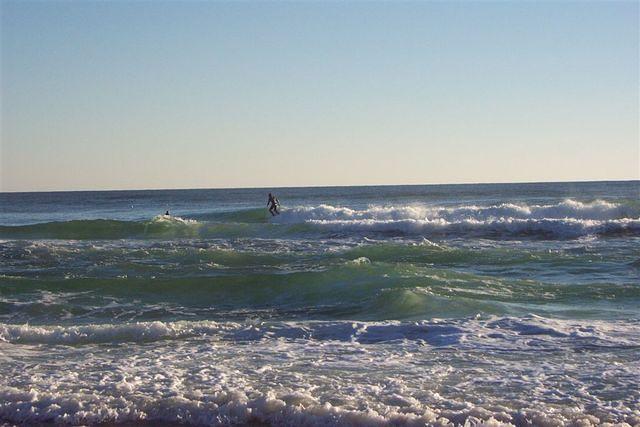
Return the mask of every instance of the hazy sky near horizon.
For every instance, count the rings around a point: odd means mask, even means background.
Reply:
[[[1,106],[0,187],[1,191],[383,184],[640,179],[639,116],[639,2],[283,2],[1,1]]]

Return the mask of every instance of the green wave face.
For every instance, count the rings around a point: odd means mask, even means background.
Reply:
[[[271,216],[264,208],[254,208],[252,209],[242,209],[233,211],[195,215],[192,217],[199,221],[228,222],[233,223],[268,223]]]
[[[145,224],[137,222],[99,219],[100,220],[77,220],[62,222],[53,222],[29,225],[15,226],[0,226],[0,237],[7,238],[42,238],[65,239],[110,239],[133,238],[140,236],[144,236],[145,230]]]
[[[267,236],[277,234],[275,231],[255,223],[205,223],[191,222],[125,221],[99,219],[95,220],[78,220],[63,222],[55,222],[18,226],[0,226],[0,238],[41,239],[74,239],[81,240],[104,239],[160,239],[203,238],[244,237],[260,234]]]
[[[466,317],[479,314],[512,315],[531,313],[542,315],[591,317],[609,311],[613,317],[629,316],[640,302],[640,288],[632,283],[609,284],[605,283],[561,284],[521,278],[495,277],[448,267],[397,261],[411,254],[414,258],[423,257],[438,264],[469,262],[473,254],[455,250],[449,259],[444,255],[448,250],[434,249],[419,253],[415,248],[394,246],[388,247],[357,248],[321,261],[316,254],[299,257],[264,254],[240,254],[218,250],[173,271],[163,261],[158,269],[129,276],[112,273],[113,277],[40,278],[8,277],[1,278],[0,295],[6,299],[0,307],[0,318],[16,321],[21,319],[60,320],[71,314],[75,317],[89,316],[106,320],[118,314],[137,320],[153,320],[167,317],[179,319],[186,315],[202,319],[224,319],[257,316],[265,318],[294,319],[298,318],[379,320]],[[226,264],[203,272],[201,261],[213,259]],[[389,259],[395,251],[396,262],[378,261],[376,255],[383,251]],[[44,294],[56,302],[40,303]],[[513,259],[505,259],[505,268],[510,268]],[[187,264],[187,257],[182,257],[178,264]],[[353,254],[372,256],[352,259]],[[133,271],[130,265],[124,264],[124,271]],[[163,275],[157,272],[163,269],[170,269]]]

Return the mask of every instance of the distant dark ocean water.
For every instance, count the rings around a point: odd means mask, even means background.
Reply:
[[[54,423],[85,424],[129,422],[212,424],[330,425],[477,425],[595,425],[609,423],[640,423],[640,181],[623,182],[407,186],[273,189],[282,203],[282,215],[272,218],[266,210],[266,190],[187,190],[0,194],[0,423]]]

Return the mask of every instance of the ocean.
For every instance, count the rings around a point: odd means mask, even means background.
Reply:
[[[198,190],[0,193],[0,424],[163,425],[490,425],[545,426],[640,425],[640,181],[608,182]],[[265,207],[269,190],[281,200],[281,214],[272,218]]]

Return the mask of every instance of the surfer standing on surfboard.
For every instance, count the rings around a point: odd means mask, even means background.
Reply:
[[[280,213],[277,209],[278,205],[279,207],[279,202],[277,198],[270,193],[268,195],[268,199],[267,206],[269,206],[269,212],[270,212],[272,216],[278,215]]]

